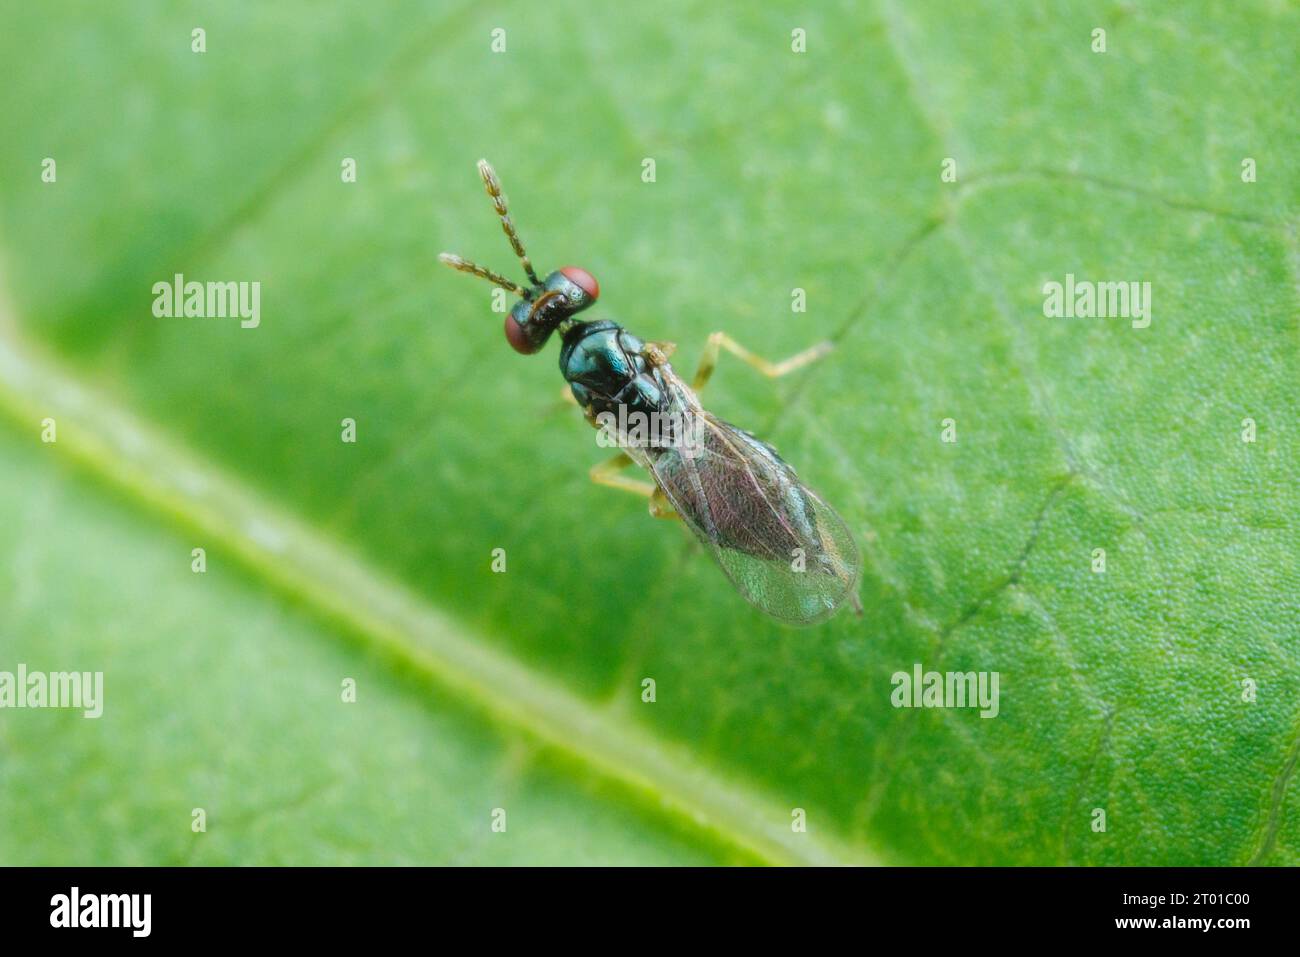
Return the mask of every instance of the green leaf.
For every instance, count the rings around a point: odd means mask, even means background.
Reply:
[[[898,4],[792,13],[744,6],[435,6],[391,1],[344,11],[292,3],[91,10],[60,2],[11,12],[0,49],[15,78],[0,90],[0,258],[6,288],[0,312],[0,669],[104,671],[106,713],[0,710],[0,861],[7,863],[742,862],[1293,864],[1300,860],[1298,636],[1295,437],[1299,252],[1294,135],[1296,8],[1282,3],[1192,4],[1155,14],[1120,4]],[[578,262],[602,280],[600,314],[679,345],[678,368],[689,372],[711,330],[777,359],[829,336],[837,349],[813,368],[771,383],[725,355],[705,399],[719,414],[768,438],[842,513],[864,546],[863,615],[791,632],[753,612],[678,527],[648,519],[643,502],[586,481],[601,453],[580,417],[559,403],[554,347],[532,360],[505,349],[486,286],[437,267],[441,248],[516,272],[473,169],[491,157],[538,268]],[[261,282],[261,321],[154,318],[152,285],[180,272],[188,279]],[[1045,316],[1043,284],[1066,278],[1151,283],[1151,323]],[[893,675],[923,669],[1000,674],[1000,710],[893,708]],[[191,572],[191,548],[207,548],[208,572]],[[357,420],[357,443],[340,442],[342,419]],[[207,53],[190,52],[194,27],[206,29]],[[506,549],[507,573],[491,572],[492,549]],[[57,182],[41,181],[42,158],[57,160]]]

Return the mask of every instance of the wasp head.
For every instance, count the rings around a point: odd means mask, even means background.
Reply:
[[[520,298],[505,320],[505,335],[511,347],[522,354],[531,354],[540,350],[554,331],[566,321],[595,302],[599,293],[598,283],[590,273],[578,267],[564,267],[549,274],[544,282],[532,290],[533,298]]]

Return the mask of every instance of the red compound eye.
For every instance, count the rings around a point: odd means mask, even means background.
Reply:
[[[599,285],[595,277],[582,268],[574,266],[561,267],[559,272],[582,289],[593,301],[599,297]]]
[[[522,354],[532,354],[538,351],[537,347],[530,341],[522,325],[511,315],[506,315],[504,329],[506,338],[513,349]]]

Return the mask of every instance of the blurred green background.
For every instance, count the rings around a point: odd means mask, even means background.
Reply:
[[[435,4],[7,4],[0,39],[0,185],[0,669],[104,670],[106,714],[0,710],[0,864],[883,862],[937,864],[1291,864],[1300,856],[1300,725],[1295,458],[1297,313],[1296,6],[1276,3]],[[437,266],[443,248],[516,272],[473,167],[480,155],[494,161],[538,269],[577,262],[602,281],[597,309],[648,338],[676,340],[685,371],[717,328],[775,359],[830,336],[838,349],[815,368],[773,384],[725,356],[706,399],[717,413],[768,438],[843,513],[864,548],[863,616],[791,632],[752,611],[677,527],[648,519],[643,501],[589,485],[585,471],[604,454],[576,413],[559,407],[555,347],[528,359],[507,349],[486,286]],[[1065,276],[1152,282],[1153,324],[1043,318],[1042,285]],[[925,668],[1000,672],[1002,714],[891,708],[891,673]],[[153,317],[151,285],[179,272],[189,279],[261,282],[261,324]],[[41,443],[44,417],[57,418],[58,443]],[[357,420],[356,445],[339,441],[344,417]],[[207,574],[190,571],[196,546],[208,549]],[[1106,574],[1089,571],[1094,548],[1107,550]],[[507,574],[489,570],[496,547],[507,549]],[[340,702],[343,679],[357,680],[357,703]]]

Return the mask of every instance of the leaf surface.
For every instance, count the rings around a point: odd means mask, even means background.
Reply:
[[[1298,273],[1294,5],[1204,3],[1153,13],[1118,4],[854,4],[795,15],[745,5],[583,9],[375,2],[346,13],[293,4],[86,10],[61,2],[12,12],[0,49],[16,77],[0,91],[0,252],[6,293],[0,316],[0,667],[105,670],[106,715],[0,712],[1,861],[18,863],[663,862],[739,861],[1158,864],[1296,863],[1300,834],[1294,773],[1300,751],[1295,446]],[[491,157],[538,268],[578,262],[601,279],[599,314],[678,345],[683,375],[717,328],[773,359],[831,337],[837,349],[818,365],[773,384],[725,356],[705,399],[718,414],[769,439],[848,521],[864,550],[863,616],[789,632],[750,609],[679,529],[647,519],[644,503],[587,482],[595,434],[559,403],[553,349],[531,360],[505,349],[486,286],[437,267],[442,248],[515,272],[472,165]],[[152,288],[174,276],[262,283],[261,321],[154,318]],[[1151,283],[1152,321],[1046,318],[1042,287],[1066,277]],[[1000,673],[1000,711],[893,708],[891,675],[924,669]],[[190,573],[194,546],[209,547],[210,572]],[[209,809],[209,833],[190,833],[192,808]],[[340,702],[342,678],[357,678],[358,703]],[[44,417],[58,419],[58,443],[39,441]],[[58,159],[58,183],[40,181],[44,156]],[[494,807],[508,809],[506,834],[487,827]],[[207,53],[190,52],[194,26],[206,27]],[[357,444],[340,442],[342,419],[357,420]],[[343,158],[357,159],[357,183],[340,181]],[[791,832],[792,809],[807,811],[808,833]],[[491,572],[492,549],[506,549],[508,572]],[[791,52],[793,28],[807,30],[807,53]]]

